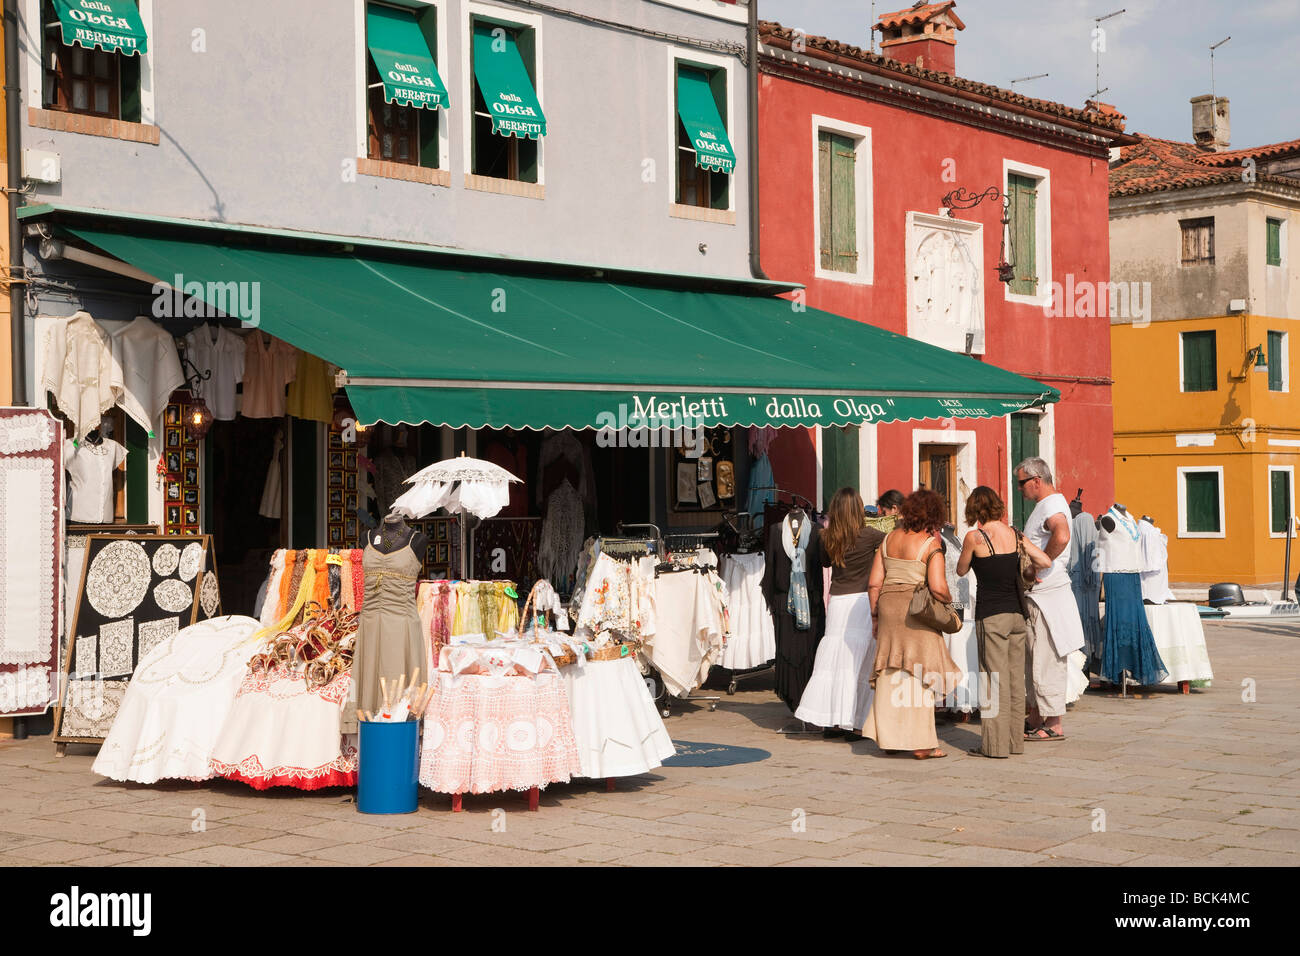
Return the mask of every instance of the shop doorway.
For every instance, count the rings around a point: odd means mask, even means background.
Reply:
[[[918,477],[919,487],[926,488],[936,492],[944,500],[948,523],[958,526],[957,457],[959,446],[954,445],[922,444],[918,450]]]
[[[206,501],[205,531],[211,532],[221,591],[223,611],[228,614],[253,614],[258,589],[266,575],[274,549],[287,545],[288,528],[282,517],[266,517],[263,513],[263,498],[272,461],[278,456],[281,475],[288,475],[283,439],[287,419],[250,419],[240,416],[231,421],[214,421],[205,439]],[[285,499],[286,487],[282,480],[279,489],[279,515],[286,515]],[[277,445],[277,432],[283,437]]]

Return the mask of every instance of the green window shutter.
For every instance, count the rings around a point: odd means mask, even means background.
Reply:
[[[858,488],[860,479],[859,462],[859,425],[829,426],[821,428],[822,446],[823,500],[828,505],[835,492],[844,487]]]
[[[832,188],[831,134],[821,131],[818,135],[818,171],[819,225],[819,258],[820,268],[828,270],[832,268],[833,254],[832,224],[833,220]]]
[[[1195,472],[1184,474],[1185,488],[1186,528],[1189,533],[1217,533],[1222,531],[1219,520],[1219,480],[1217,472]]]
[[[1284,342],[1284,333],[1277,331],[1268,331],[1267,336],[1268,390],[1279,392],[1283,390],[1284,370],[1285,359],[1283,346]]]
[[[1026,458],[1039,456],[1040,447],[1040,416],[1035,414],[1014,414],[1010,416],[1011,434],[1011,462],[1013,468]],[[1010,498],[1012,506],[1012,521],[1014,526],[1022,528],[1033,507],[1029,499],[1021,493],[1013,475],[1013,482]]]
[[[1183,391],[1188,392],[1215,391],[1217,386],[1217,354],[1214,330],[1182,333],[1183,349]]]
[[[1036,295],[1038,282],[1036,258],[1036,216],[1037,184],[1035,179],[1008,173],[1008,190],[1011,218],[1010,230],[1016,275],[1011,284],[1011,291],[1017,294]]]
[[[1271,471],[1270,476],[1270,532],[1275,533],[1285,533],[1291,508],[1291,473],[1283,471]]]
[[[831,158],[832,252],[832,269],[840,272],[857,273],[855,170],[856,154],[854,141],[847,137],[832,134],[830,138]]]
[[[1266,263],[1271,266],[1281,266],[1281,220],[1269,218],[1266,222]]]

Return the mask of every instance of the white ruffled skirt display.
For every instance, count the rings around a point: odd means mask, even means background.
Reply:
[[[727,587],[731,633],[722,655],[720,666],[733,670],[744,670],[759,667],[775,659],[776,645],[774,623],[761,589],[765,566],[765,556],[761,553],[732,555],[727,559],[724,571],[724,580]]]
[[[258,790],[281,786],[310,790],[333,786],[352,786],[356,784],[357,758],[356,734],[340,734],[340,717],[351,686],[350,673],[343,673],[322,687],[310,688],[300,672],[278,667],[258,673],[246,670],[224,727],[213,749],[211,766],[214,775],[243,782]]]
[[[211,619],[180,630],[149,652],[138,664],[110,732],[92,766],[94,773],[117,780],[151,784],[163,779],[203,780],[211,777],[210,758],[247,669],[248,660],[258,648],[248,640],[260,625],[253,617],[232,616]]]
[[[832,596],[827,604],[825,633],[817,649],[813,671],[795,712],[795,718],[820,727],[860,731],[871,708],[873,691],[869,679],[877,645],[873,637],[869,595],[862,593]]]
[[[596,779],[639,775],[656,768],[675,753],[675,748],[633,656],[611,661],[584,661],[562,669],[567,685],[574,733],[577,742],[583,777]]]

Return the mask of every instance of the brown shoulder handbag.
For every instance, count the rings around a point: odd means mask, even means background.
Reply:
[[[962,628],[962,622],[950,604],[939,601],[928,586],[928,578],[918,583],[910,600],[907,619],[916,625],[946,633],[956,633]],[[928,563],[938,551],[934,551],[925,559],[928,576]]]

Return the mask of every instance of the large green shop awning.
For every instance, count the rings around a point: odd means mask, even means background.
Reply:
[[[367,7],[367,41],[370,53],[380,76],[387,102],[433,109],[450,107],[448,92],[438,72],[424,35],[412,12],[370,3]]]
[[[101,48],[106,51],[120,51],[126,54],[142,54],[147,52],[147,35],[135,0],[53,0],[54,9],[61,26],[62,40],[67,45],[76,44],[88,49]]]
[[[343,368],[350,378],[346,389],[359,420],[479,427],[674,427],[678,425],[833,425],[896,420],[999,416],[1060,397],[1054,389],[1005,370],[883,330],[771,296],[675,289],[590,278],[512,273],[500,268],[467,268],[434,255],[398,260],[378,250],[277,251],[221,234],[218,241],[137,235],[75,225],[69,231],[154,277],[200,292],[214,306],[239,283],[256,283],[260,328]]]
[[[696,152],[696,165],[704,169],[713,170],[730,175],[735,169],[735,154],[711,88],[709,75],[701,70],[683,66],[678,68],[677,85],[677,107],[679,116]]]
[[[508,28],[488,22],[475,20],[473,31],[473,72],[492,120],[493,133],[505,136],[513,135],[534,139],[547,135],[546,121],[535,89],[518,48],[514,34]]]

